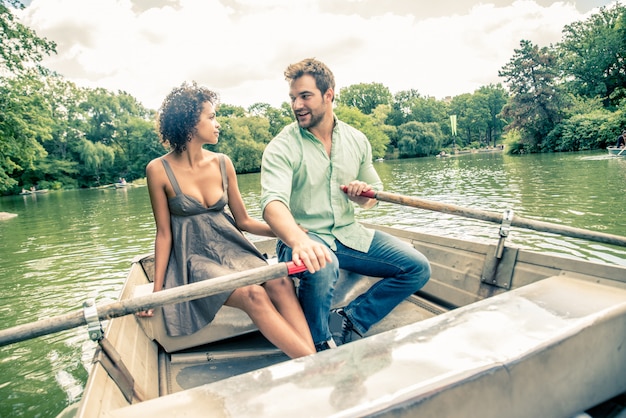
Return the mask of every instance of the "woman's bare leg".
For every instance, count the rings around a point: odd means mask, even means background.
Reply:
[[[305,356],[316,352],[312,343],[309,344],[301,335],[279,312],[274,305],[265,289],[259,285],[250,285],[235,290],[227,300],[226,305],[238,308],[247,313],[255,324],[266,338],[291,358],[295,358]]]
[[[295,292],[295,287],[292,279],[286,277],[268,281],[263,286],[266,290],[271,300],[278,311],[291,326],[296,329],[300,336],[315,349],[310,329],[307,322],[298,299]]]

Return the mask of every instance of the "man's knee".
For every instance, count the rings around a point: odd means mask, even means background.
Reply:
[[[431,268],[430,264],[427,259],[424,258],[420,263],[416,265],[416,270],[417,270],[415,275],[418,289],[424,286],[431,276]]]

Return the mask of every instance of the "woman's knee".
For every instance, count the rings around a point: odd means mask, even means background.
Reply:
[[[260,285],[249,285],[237,289],[232,293],[230,299],[233,305],[234,306],[247,311],[249,309],[269,306],[271,302],[265,289]]]
[[[288,294],[289,295],[291,294],[295,295],[295,287],[292,279],[288,277],[281,277],[283,278],[274,279],[267,282],[263,285],[267,293],[270,297]]]

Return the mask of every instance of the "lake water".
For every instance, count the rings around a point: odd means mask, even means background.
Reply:
[[[112,302],[117,298],[131,262],[136,255],[152,252],[154,225],[146,186],[133,188],[53,192],[46,194],[0,198],[0,212],[17,213],[17,217],[0,222],[0,329],[70,312],[81,308],[86,299],[95,297],[98,303]],[[460,206],[500,213],[509,208],[522,217],[613,234],[626,236],[626,159],[609,157],[600,152],[510,156],[499,153],[480,153],[440,159],[432,158],[389,161],[374,164],[388,191]],[[0,417],[54,417],[68,405],[80,399],[96,344],[89,340],[85,327],[75,329],[0,348]],[[375,209],[358,213],[359,218],[371,222],[441,235],[476,239],[491,242],[497,241],[499,225],[385,203],[381,203]],[[594,261],[626,265],[626,248],[513,228],[506,244]],[[244,200],[252,216],[260,218],[258,206],[260,191],[258,174],[247,174],[238,177]]]

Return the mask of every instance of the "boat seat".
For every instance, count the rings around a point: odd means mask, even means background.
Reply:
[[[164,348],[166,352],[170,353],[214,342],[241,335],[257,330],[257,328],[247,314],[241,310],[227,306],[222,306],[211,323],[198,331],[190,335],[173,337],[168,335],[165,326],[161,307],[155,309],[153,317],[136,317],[147,336],[151,339],[157,342]],[[147,283],[147,284],[136,286],[134,290],[134,297],[143,296],[152,293],[153,289],[153,283]]]
[[[172,337],[167,334],[161,308],[155,308],[153,317],[137,317],[142,328],[148,337],[157,342],[164,348],[166,352],[170,353],[219,341],[238,336],[258,330],[248,315],[239,309],[227,306],[222,306],[211,323],[195,333],[187,336]],[[341,270],[336,286],[332,303],[333,308],[345,306],[355,297],[364,292],[380,279],[368,277],[364,281],[362,276]],[[133,297],[149,295],[153,289],[152,283],[135,286]],[[271,264],[278,262],[274,257],[267,261]],[[151,275],[151,266],[143,267],[150,272],[146,274]],[[147,261],[152,262],[153,258]],[[296,278],[296,286],[298,282]]]

